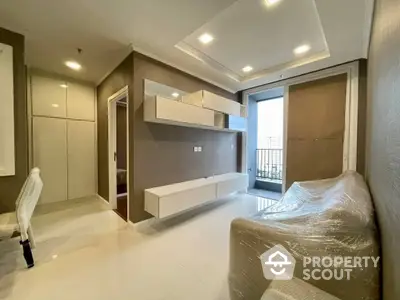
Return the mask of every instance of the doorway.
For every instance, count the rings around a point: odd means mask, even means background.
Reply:
[[[127,86],[109,98],[108,105],[108,113],[109,136],[108,141],[109,147],[109,201],[112,209],[123,219],[127,221],[129,217],[129,164],[128,150],[129,140],[129,121],[128,110],[129,104],[128,91]]]
[[[284,87],[279,87],[249,95],[248,100],[248,124],[247,147],[247,164],[250,184],[249,189],[249,193],[258,196],[274,199],[280,199],[281,195],[284,176]]]

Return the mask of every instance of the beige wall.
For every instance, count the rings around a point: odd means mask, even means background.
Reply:
[[[383,300],[400,300],[400,257],[399,253],[400,247],[400,0],[377,0],[375,14],[368,66],[368,112],[367,159],[367,178],[375,204],[381,232],[383,267]]]
[[[27,123],[26,83],[26,72],[24,64],[24,38],[22,35],[0,28],[0,43],[11,45],[13,49],[14,79],[14,103],[15,139],[15,156],[16,160],[15,169],[16,172],[14,176],[0,177],[0,213],[8,212],[14,210],[15,210],[15,202],[28,173],[28,146]]]

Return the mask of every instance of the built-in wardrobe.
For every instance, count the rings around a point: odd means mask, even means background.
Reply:
[[[31,149],[30,154],[31,166],[40,168],[44,186],[40,203],[50,203],[86,197],[96,195],[96,143],[95,90],[93,86],[61,79],[55,77],[35,74],[30,74],[28,79],[30,111],[31,141]]]

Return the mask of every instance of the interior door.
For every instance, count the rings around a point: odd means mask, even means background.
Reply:
[[[116,179],[117,173],[117,133],[116,120],[117,116],[116,111],[116,100],[112,100],[114,101],[109,101],[108,106],[108,161],[109,171],[108,169],[109,175],[109,202],[112,208],[115,209],[117,208],[117,177]]]
[[[287,125],[287,146],[286,169],[286,189],[290,188],[293,182],[329,178],[337,176],[341,174],[343,169],[343,150],[345,127],[346,93],[347,83],[347,73],[338,75],[310,82],[289,86]]]

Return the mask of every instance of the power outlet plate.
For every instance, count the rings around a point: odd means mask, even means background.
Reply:
[[[193,147],[193,152],[202,152],[202,147],[200,146],[197,146]]]

